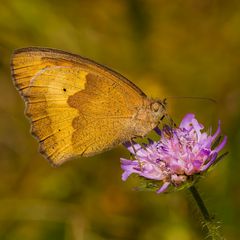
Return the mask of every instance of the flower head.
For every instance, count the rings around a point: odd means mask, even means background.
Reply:
[[[127,146],[128,150],[134,155],[134,160],[130,160],[121,158],[121,166],[124,171],[122,175],[122,180],[126,180],[133,172],[146,179],[156,181],[161,183],[161,187],[157,191],[158,193],[165,192],[170,186],[179,189],[187,183],[193,182],[195,176],[198,176],[209,169],[217,160],[218,154],[225,145],[227,140],[226,135],[223,139],[215,148],[214,144],[220,135],[220,120],[219,122],[217,131],[213,135],[209,135],[208,133],[203,131],[204,127],[195,118],[194,114],[186,114],[178,128],[172,128],[166,125],[161,132],[159,128],[156,132],[160,135],[160,139],[158,142],[150,140],[148,144],[142,145],[135,143],[132,144],[128,143]]]

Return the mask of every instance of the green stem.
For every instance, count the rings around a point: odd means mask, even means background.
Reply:
[[[198,191],[195,186],[191,186],[189,189],[199,208],[203,216],[205,221],[211,221],[211,218],[207,209]]]
[[[224,238],[219,231],[219,227],[209,213],[198,191],[195,186],[190,186],[189,189],[193,197],[196,202],[199,209],[203,217],[204,221],[204,227],[206,228],[208,235],[207,233],[207,237],[208,239],[217,240],[223,240]]]

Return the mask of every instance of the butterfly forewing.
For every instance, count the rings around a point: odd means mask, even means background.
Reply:
[[[111,148],[116,145],[131,138],[133,134],[131,130],[132,119],[146,98],[145,94],[133,84],[119,74],[80,56],[74,55],[57,50],[36,48],[29,48],[16,51],[12,59],[12,72],[14,81],[17,88],[26,101],[26,115],[30,118],[32,125],[32,132],[39,141],[41,153],[54,165],[58,165],[71,158],[78,156],[89,156]]]

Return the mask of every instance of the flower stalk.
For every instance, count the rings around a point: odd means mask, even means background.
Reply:
[[[207,233],[207,239],[216,240],[223,240],[224,238],[219,231],[220,227],[214,219],[209,213],[209,212],[204,203],[197,189],[193,184],[190,188],[189,186],[189,190],[198,207],[200,212],[201,212],[203,219],[203,227],[206,229]]]
[[[191,193],[199,208],[199,209],[203,216],[204,220],[208,222],[209,221],[211,221],[211,218],[209,213],[199,193],[195,186],[194,185],[190,187],[189,188],[189,189]]]

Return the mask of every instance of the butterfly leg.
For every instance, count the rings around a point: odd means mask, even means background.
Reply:
[[[173,120],[169,115],[166,115],[167,120],[169,121],[171,129],[172,128],[176,128],[177,125],[176,124]]]
[[[131,146],[133,149],[135,156],[135,158],[138,162],[140,169],[141,172],[143,169],[143,165],[140,161],[138,157],[137,159],[137,151],[135,147],[134,148],[134,144],[133,139],[130,139],[129,141],[131,145]],[[130,157],[131,155],[131,158],[134,158],[133,154],[131,153]]]

